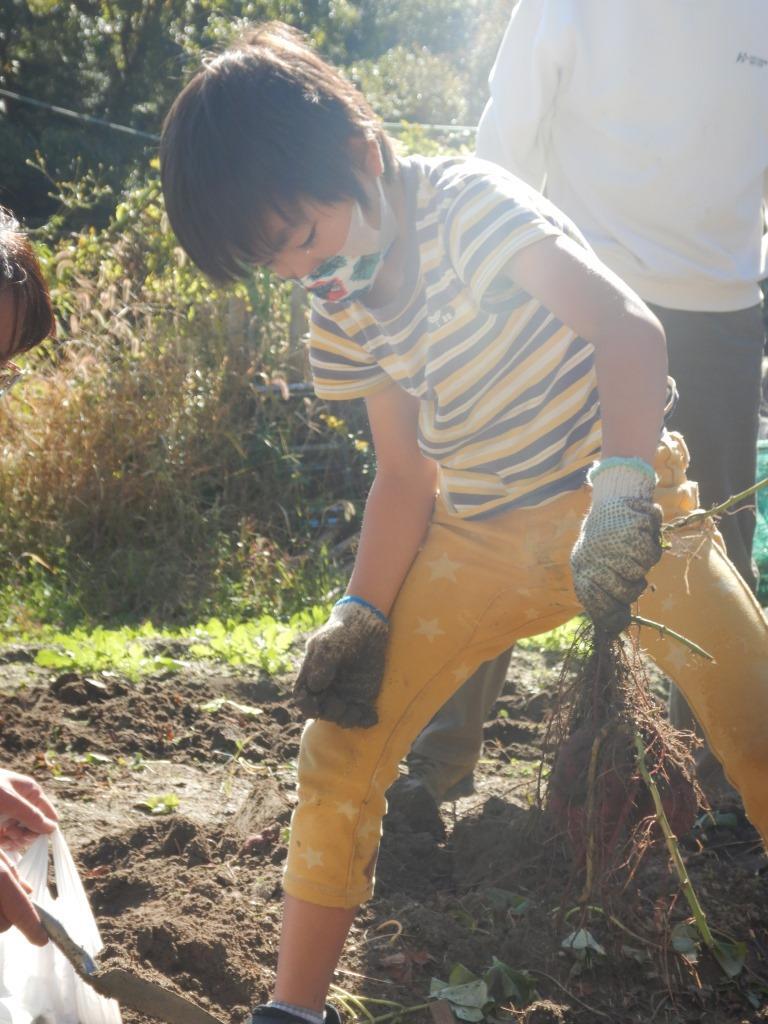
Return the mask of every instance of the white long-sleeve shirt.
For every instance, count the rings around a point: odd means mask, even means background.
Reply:
[[[768,194],[768,0],[518,0],[490,76],[491,96],[478,128],[477,155],[498,162],[537,187],[576,222],[603,261],[630,284],[641,297],[664,307],[703,311],[728,311],[750,307],[760,301],[759,280],[767,273],[762,245],[764,197]]]

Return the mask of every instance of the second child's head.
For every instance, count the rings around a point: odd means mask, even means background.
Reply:
[[[48,290],[37,258],[29,240],[10,211],[0,207],[0,394],[5,393],[21,374],[12,361],[13,357],[27,351],[55,332],[55,320]]]
[[[346,239],[353,207],[367,209],[371,201],[371,185],[382,172],[386,179],[395,165],[392,150],[380,124],[364,97],[338,72],[317,55],[298,32],[279,23],[269,23],[251,31],[222,54],[207,61],[178,96],[165,121],[161,146],[162,183],[169,220],[184,250],[208,276],[223,283],[245,276],[252,265],[267,265],[284,277],[305,278],[316,264],[338,252]]]

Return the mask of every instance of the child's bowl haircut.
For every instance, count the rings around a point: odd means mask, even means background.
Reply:
[[[394,158],[383,128],[365,99],[342,75],[319,59],[300,33],[279,23],[269,23],[248,32],[225,52],[206,61],[174,102],[164,124],[161,148],[162,183],[170,222],[186,253],[211,278],[225,283],[246,276],[250,265],[269,262],[276,254],[265,223],[268,212],[275,212],[290,224],[296,221],[302,198],[328,204],[352,197],[365,206],[366,198],[347,145],[353,137],[378,141],[386,173],[394,167]]]

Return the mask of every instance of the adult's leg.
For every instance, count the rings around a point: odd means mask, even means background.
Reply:
[[[451,790],[470,777],[482,751],[484,723],[504,687],[511,654],[509,649],[493,660],[483,663],[438,712],[416,739],[407,758],[410,775],[424,785],[437,804],[450,797]]]
[[[761,388],[761,368],[764,339],[761,306],[728,313],[702,313],[652,307],[666,330],[670,373],[678,384],[679,400],[667,426],[682,433],[691,456],[689,476],[698,483],[701,507],[707,508],[749,488],[754,482]],[[752,555],[755,515],[753,498],[738,511],[725,515],[718,524],[730,559],[752,590],[756,589],[757,577]],[[670,686],[669,719],[678,729],[695,730],[697,725],[686,700],[676,686]],[[722,792],[723,786],[719,765],[705,745],[697,756],[697,771],[705,788]]]
[[[700,502],[705,509],[754,485],[761,390],[761,370],[764,341],[764,329],[761,306],[744,310],[722,313],[700,313],[652,307],[664,326],[667,339],[670,373],[678,384],[679,400],[668,424],[669,429],[683,434],[690,456],[689,476],[698,483]],[[739,511],[724,516],[719,525],[729,557],[752,590],[756,589],[756,577],[752,557],[755,517],[754,498],[744,503]]]

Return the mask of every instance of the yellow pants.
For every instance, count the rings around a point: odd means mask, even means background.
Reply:
[[[294,813],[284,887],[291,896],[323,906],[353,908],[371,896],[386,793],[415,737],[447,699],[481,663],[495,657],[520,638],[547,631],[581,611],[572,588],[569,555],[590,500],[587,486],[538,509],[516,510],[481,521],[462,520],[450,515],[439,500],[426,539],[406,578],[392,613],[386,672],[378,702],[379,724],[371,729],[344,729],[323,720],[310,721],[303,732],[299,762],[298,804]],[[676,536],[649,578],[649,587],[639,603],[639,613],[681,632],[715,656],[716,664],[708,664],[675,641],[643,629],[642,642],[657,663],[683,690],[731,781],[741,792],[748,815],[766,839],[768,829],[768,625],[757,602],[727,558],[719,533],[713,529]],[[658,500],[668,519],[697,507],[696,486],[686,480],[687,452],[679,435],[665,435],[657,455]]]

